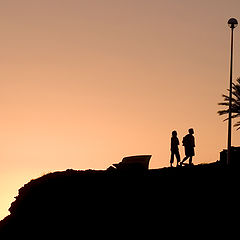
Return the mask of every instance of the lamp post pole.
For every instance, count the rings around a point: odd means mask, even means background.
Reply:
[[[227,165],[229,165],[231,161],[231,145],[232,121],[232,79],[233,61],[233,42],[234,28],[237,27],[238,23],[236,19],[232,18],[230,20],[229,18],[228,24],[231,29],[231,45],[230,62],[230,79],[229,96],[229,109],[228,126],[228,137],[227,154]]]

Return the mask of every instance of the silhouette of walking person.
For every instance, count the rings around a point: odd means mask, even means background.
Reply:
[[[172,168],[174,160],[174,156],[176,156],[177,162],[177,167],[180,161],[180,157],[178,145],[179,145],[179,140],[177,136],[177,131],[173,130],[175,131],[172,131],[171,144],[171,154],[170,165]]]
[[[179,164],[182,165],[189,157],[189,164],[192,165],[192,157],[195,156],[195,150],[194,152],[195,143],[195,139],[193,135],[194,134],[194,130],[191,128],[187,131],[190,133],[185,136],[184,137],[182,142],[185,149],[185,156],[181,163]]]

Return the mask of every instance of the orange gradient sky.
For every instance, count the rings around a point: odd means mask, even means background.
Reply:
[[[17,194],[17,190],[30,180],[49,172],[71,168],[76,169],[105,169],[113,163],[119,162],[124,156],[142,154],[152,154],[150,168],[159,168],[169,165],[171,132],[176,128],[180,141],[190,127],[195,128],[196,148],[194,163],[204,163],[218,160],[220,151],[226,147],[227,126],[217,114],[220,107],[216,104],[222,100],[221,96],[229,86],[229,66],[230,30],[226,23],[231,16],[239,19],[240,0],[53,0],[1,0],[0,17],[1,38],[0,43],[0,170],[0,219],[8,214],[7,210]],[[240,26],[235,33],[234,80],[240,75]],[[240,133],[233,129],[233,145],[239,145]],[[181,157],[184,150],[181,145]]]

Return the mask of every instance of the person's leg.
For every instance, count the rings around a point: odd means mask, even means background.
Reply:
[[[192,156],[190,156],[189,159],[189,164],[192,165]]]
[[[181,163],[181,166],[189,157],[189,156],[185,156]]]
[[[176,153],[177,163],[177,167],[178,165],[179,164],[181,160],[180,159],[180,155],[178,150]]]
[[[170,165],[171,168],[174,160],[174,152],[171,152]]]

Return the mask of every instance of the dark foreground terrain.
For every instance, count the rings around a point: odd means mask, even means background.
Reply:
[[[105,238],[111,239],[120,238],[138,238],[147,235],[149,239],[154,236],[167,234],[168,238],[195,229],[195,237],[205,230],[213,229],[215,225],[221,230],[221,224],[232,214],[236,212],[239,207],[239,167],[226,167],[217,162],[216,163],[185,167],[156,169],[145,171],[121,171],[111,168],[102,171],[92,170],[81,171],[71,170],[51,173],[27,183],[19,190],[19,194],[11,205],[10,209],[10,215],[0,222],[0,239],[11,239],[15,237],[27,237],[33,239],[43,236],[55,239],[59,235],[74,236],[80,239]]]

